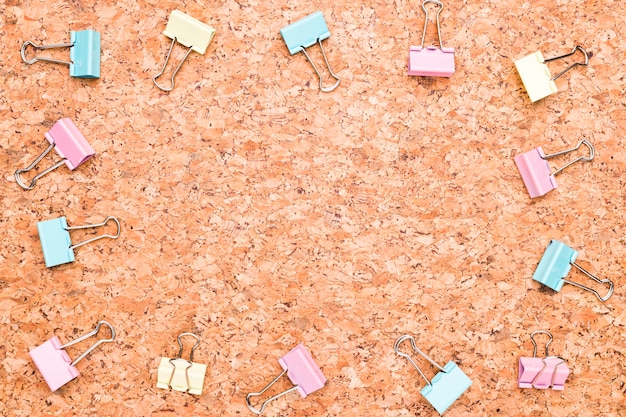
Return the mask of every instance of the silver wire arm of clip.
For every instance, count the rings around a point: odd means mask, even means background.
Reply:
[[[29,60],[26,59],[26,50],[29,45],[38,50],[43,50],[61,48],[69,48],[74,46],[74,43],[66,43],[46,45],[41,46],[37,45],[30,41],[26,41],[22,46],[20,52],[21,57],[24,62],[29,65],[39,61],[46,62],[61,64],[70,66],[72,62],[64,61],[46,57],[35,57]]]
[[[109,221],[114,221],[117,227],[117,231],[115,235],[108,234],[104,234],[70,246],[70,249],[74,249],[78,247],[92,242],[104,238],[109,238],[116,239],[120,236],[121,228],[119,221],[113,216],[108,216],[102,223],[96,224],[85,225],[77,226],[69,226],[65,228],[66,231],[81,229],[93,228],[105,226]]]
[[[107,339],[100,339],[78,357],[71,363],[71,366],[75,366],[80,360],[84,359],[87,355],[101,344],[108,342],[113,342],[116,337],[116,333],[112,325],[106,321],[98,321],[96,328],[92,331],[76,339],[61,346],[59,349],[63,349],[67,347],[78,343],[90,337],[95,336],[99,331],[102,324],[108,326],[111,332],[111,338]]]
[[[21,174],[27,172],[31,170],[55,147],[55,143],[51,143],[45,151],[36,158],[34,162],[27,166],[26,168],[17,170],[14,175],[17,183],[24,189],[29,190],[34,188],[38,179],[52,171],[61,166],[65,163],[65,159],[62,160],[38,174],[31,180],[30,185],[26,185],[21,178]]]
[[[575,267],[588,277],[594,281],[600,284],[608,284],[609,288],[607,293],[603,298],[596,290],[581,284],[580,284],[564,278],[563,281],[574,286],[587,291],[591,292],[602,302],[607,301],[612,295],[614,291],[614,283],[609,279],[601,279],[593,275],[579,265],[575,262],[570,262],[571,265]]]
[[[294,386],[282,392],[271,397],[264,401],[259,409],[255,408],[251,403],[250,398],[254,396],[258,396],[262,395],[266,391],[284,375],[288,371],[285,369],[275,378],[260,391],[247,394],[246,398],[246,402],[250,410],[254,413],[258,415],[262,414],[267,404],[272,401],[280,397],[298,389],[298,386]]]
[[[544,63],[568,57],[574,54],[579,49],[583,54],[585,59],[584,62],[576,62],[572,64],[562,71],[551,78],[551,81],[554,81],[568,71],[572,69],[577,66],[587,66],[589,61],[589,57],[587,53],[583,47],[577,45],[571,52],[563,55],[548,59],[544,59]]]
[[[174,71],[171,77],[171,87],[165,87],[161,85],[157,82],[157,78],[163,75],[167,66],[169,60],[174,46],[177,41],[175,37],[174,39],[173,37],[171,45],[164,64],[160,72],[153,77],[152,79],[155,85],[160,89],[167,92],[172,91],[175,85],[175,77],[178,72],[192,51],[193,49],[193,45],[190,47]]]
[[[589,162],[593,160],[595,155],[595,151],[593,146],[588,140],[584,139],[580,140],[576,147],[555,153],[548,155],[544,155],[542,158],[546,160],[552,158],[566,154],[578,150],[584,143],[589,149],[590,153],[591,154],[587,157],[582,156],[571,161],[555,171],[552,175],[553,177],[571,165],[579,161]]]
[[[336,83],[329,87],[323,87],[323,79],[322,75],[315,64],[310,57],[306,51],[306,49],[303,45],[302,51],[314,69],[320,81],[319,84],[321,92],[330,92],[334,90],[338,87],[340,83],[340,79],[332,70],[329,63],[323,47],[322,42],[318,37],[317,42],[320,46],[324,60],[330,75],[337,80]]]
[[[410,340],[413,350],[428,361],[431,364],[443,372],[447,372],[443,368],[424,353],[416,346],[415,340],[412,336],[408,335],[403,335],[395,342],[394,346],[394,350],[398,355],[408,359],[410,363],[414,366],[422,377],[427,383],[428,385],[432,385],[430,381],[412,358],[407,354],[400,351],[399,348],[400,344],[405,340]]]
[[[534,336],[538,334],[546,334],[549,338],[549,339],[545,346],[545,357],[548,357],[548,348],[552,341],[553,341],[553,337],[551,333],[547,331],[543,330],[539,330],[534,332],[529,336],[533,345],[533,357],[536,358],[537,356],[537,344],[534,339]]]
[[[423,49],[427,29],[428,21],[429,21],[428,12],[426,8],[426,3],[434,3],[439,7],[436,13],[436,24],[439,43],[440,49],[443,49],[443,46],[440,29],[440,23],[439,16],[442,11],[444,7],[443,3],[437,0],[427,0],[423,2],[421,7],[425,14],[425,20],[422,38],[421,45]]]

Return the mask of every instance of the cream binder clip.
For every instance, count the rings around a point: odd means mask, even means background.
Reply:
[[[99,321],[95,329],[91,332],[82,336],[77,339],[62,345],[56,336],[29,352],[29,354],[50,388],[53,392],[72,380],[80,374],[75,365],[97,347],[101,344],[107,342],[114,342],[116,334],[112,325],[105,321]],[[80,342],[88,338],[96,335],[103,324],[109,327],[111,334],[111,338],[107,339],[100,339],[72,362],[68,354],[64,349]]]
[[[554,81],[568,71],[573,68],[579,65],[588,66],[589,57],[586,51],[580,46],[575,46],[572,52],[556,57],[545,60],[542,53],[538,51],[531,54],[514,62],[520,76],[530,98],[531,102],[535,102],[558,91]],[[545,63],[567,57],[572,55],[579,49],[584,55],[584,62],[578,62],[574,63],[556,75],[552,76],[549,69]]]
[[[172,39],[172,42],[163,67],[160,72],[153,77],[154,84],[160,89],[167,92],[173,90],[175,83],[174,79],[181,67],[192,51],[204,55],[211,41],[215,34],[215,29],[184,13],[178,10],[173,10],[170,15],[166,28],[163,34]],[[189,49],[172,74],[170,87],[165,87],[159,84],[157,80],[165,71],[173,48],[176,41]]]
[[[548,347],[554,338],[551,333],[543,330],[532,332],[530,338],[533,345],[533,357],[520,357],[519,361],[518,388],[526,388],[547,389],[551,387],[554,390],[564,390],[564,385],[570,371],[564,359],[554,356],[548,356]],[[545,358],[537,358],[537,345],[533,337],[538,334],[545,334],[549,336],[549,340],[545,346]]]
[[[319,79],[319,87],[322,92],[330,92],[337,88],[340,82],[340,78],[332,71],[323,47],[322,41],[330,37],[330,32],[321,11],[317,11],[281,29],[280,33],[286,44],[291,55],[302,51],[313,67]],[[332,86],[324,87],[322,76],[320,72],[305,50],[314,44],[319,43],[323,57],[330,75],[337,80]]]
[[[178,341],[180,348],[176,358],[161,358],[160,364],[158,370],[157,388],[166,389],[172,388],[174,390],[182,392],[187,392],[191,394],[200,395],[202,392],[207,365],[196,363],[193,362],[193,353],[200,343],[200,338],[196,335],[192,333],[183,333],[178,336]],[[190,354],[188,361],[181,358],[183,351],[183,344],[181,338],[184,336],[190,336],[196,339],[197,341],[192,348]]]

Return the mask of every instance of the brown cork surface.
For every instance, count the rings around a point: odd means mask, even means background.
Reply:
[[[442,365],[453,359],[474,383],[448,410],[446,416],[626,416],[626,238],[624,179],[626,17],[620,0],[449,1],[440,17],[444,46],[455,48],[456,71],[450,79],[406,76],[409,46],[419,45],[424,21],[418,0],[354,2],[108,0],[98,1],[0,0],[0,159],[2,166],[0,231],[0,416],[252,416],[244,398],[269,383],[281,370],[278,359],[302,341],[329,380],[324,388],[302,399],[295,391],[267,405],[266,416],[437,416],[420,392],[425,383],[409,362],[393,353],[393,342],[404,333],[415,336],[418,347]],[[52,394],[27,353],[56,334],[64,343],[92,330],[99,319],[111,322],[118,334],[114,343],[103,344],[77,365],[82,375]],[[48,145],[43,136],[60,118],[71,118],[96,151],[95,157],[72,172],[64,166],[41,178],[32,192],[19,188],[12,173],[33,161]],[[23,64],[18,51],[27,39],[39,44],[67,42],[70,30],[96,29],[102,36],[102,76],[96,80],[72,79],[66,66],[45,63]],[[615,294],[606,302],[569,284],[558,293],[532,280],[532,274],[551,238],[561,240],[579,252],[580,266],[615,283]],[[36,223],[62,216],[72,225],[101,222],[107,215],[119,218],[122,236],[76,248],[76,262],[45,268]],[[205,56],[193,52],[178,74],[173,92],[161,93],[150,80],[162,66],[171,41],[162,32],[173,9],[179,9],[217,29]],[[559,187],[543,197],[530,200],[512,157],[540,146],[548,153],[567,149],[585,137],[597,151],[593,162],[575,164],[557,176]],[[278,30],[319,9],[333,34],[322,44],[342,84],[332,93],[319,92],[317,76],[303,54],[289,55]],[[556,80],[559,92],[531,105],[512,61],[538,50],[547,58],[570,51],[577,43],[593,54],[588,67],[578,67]],[[541,329],[554,333],[550,353],[565,359],[571,371],[564,391],[517,388],[518,357],[532,355],[531,332]],[[191,331],[203,338],[193,360],[208,365],[202,396],[155,388],[159,358],[178,354],[177,334]],[[548,64],[553,74],[580,59],[578,55]],[[87,341],[66,349],[73,359],[91,344]],[[553,170],[584,152],[549,161]],[[323,68],[320,48],[312,46],[310,56]],[[97,232],[72,231],[76,243]],[[285,376],[269,394],[291,387]],[[422,369],[430,379],[437,371],[421,359]],[[572,270],[569,279],[589,284],[583,274]],[[427,44],[436,42],[436,27],[429,25]],[[68,50],[41,52],[67,60]],[[173,65],[185,54],[180,45],[174,48]],[[40,165],[51,165],[57,157],[53,151]]]

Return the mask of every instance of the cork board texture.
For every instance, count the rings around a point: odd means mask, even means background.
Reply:
[[[414,336],[418,347],[439,364],[455,361],[474,383],[447,411],[446,416],[626,416],[625,176],[625,111],[626,15],[620,0],[448,1],[440,16],[443,45],[455,49],[456,71],[451,78],[407,76],[408,47],[420,44],[424,20],[420,1],[390,0],[359,2],[105,0],[97,1],[0,0],[0,159],[2,164],[0,234],[0,414],[10,416],[250,416],[245,395],[260,390],[282,371],[278,359],[303,342],[329,382],[303,399],[294,391],[268,404],[265,416],[437,416],[419,390],[426,384],[409,362],[393,352],[394,341],[404,333]],[[56,335],[64,343],[91,331],[99,320],[110,321],[118,334],[114,342],[102,344],[76,365],[81,375],[52,394],[28,352]],[[73,172],[64,165],[42,177],[30,192],[17,186],[13,172],[30,164],[48,145],[43,135],[61,118],[71,118],[97,153]],[[25,40],[40,44],[69,42],[70,32],[92,28],[102,34],[101,78],[88,80],[70,77],[67,66],[41,62],[26,66],[19,54]],[[63,216],[71,226],[98,223],[108,216],[119,218],[122,235],[75,248],[76,261],[46,269],[36,223]],[[578,250],[578,263],[594,275],[614,281],[615,293],[605,302],[571,284],[556,292],[531,278],[551,238]],[[217,29],[205,55],[192,52],[176,77],[175,89],[165,94],[151,80],[163,65],[171,40],[162,34],[171,11],[177,9]],[[557,176],[559,187],[531,200],[512,158],[540,146],[547,154],[570,148],[584,138],[594,143],[595,160],[575,163]],[[322,43],[330,64],[342,83],[331,93],[320,92],[318,78],[303,53],[290,55],[278,30],[318,10],[322,12],[332,35]],[[578,44],[591,54],[588,66],[578,66],[556,80],[558,92],[531,104],[513,61],[539,50],[547,58],[570,52]],[[543,329],[555,335],[549,353],[563,358],[571,370],[564,390],[519,389],[517,385],[518,358],[532,355],[531,332]],[[202,338],[193,361],[208,365],[201,396],[156,388],[158,361],[178,354],[177,335],[190,331]],[[72,230],[72,243],[115,231],[110,223],[102,230]],[[548,64],[553,74],[582,59],[579,53]],[[567,277],[604,293],[608,290],[573,269]],[[552,170],[587,152],[582,149],[549,161]],[[330,85],[318,44],[307,50]],[[186,52],[176,44],[163,83]],[[285,376],[255,403],[292,386]],[[77,358],[95,339],[66,348],[70,358]],[[27,178],[60,160],[53,150]],[[33,52],[28,54],[68,59],[68,49]],[[438,43],[432,13],[425,45]],[[415,355],[428,379],[437,370]]]

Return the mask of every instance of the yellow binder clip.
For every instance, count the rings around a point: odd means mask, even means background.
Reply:
[[[198,53],[204,55],[215,33],[215,29],[184,13],[178,10],[173,10],[170,15],[167,26],[163,33],[172,40],[170,48],[163,67],[160,72],[153,77],[153,83],[160,89],[168,92],[174,89],[174,78],[189,55],[193,51]],[[165,87],[159,84],[156,80],[165,72],[173,47],[176,41],[189,49],[172,74],[170,87]]]
[[[537,51],[529,55],[514,62],[518,72],[526,89],[530,99],[533,103],[541,99],[558,91],[554,81],[566,72],[579,65],[588,66],[589,57],[586,51],[580,46],[575,46],[572,52],[546,60],[541,52]],[[573,55],[578,49],[584,54],[584,62],[578,62],[574,63],[553,77],[546,63],[552,61]]]
[[[180,348],[176,358],[161,358],[160,364],[158,370],[157,388],[167,389],[171,388],[177,391],[198,395],[202,393],[204,378],[206,373],[207,365],[195,363],[193,361],[193,355],[195,350],[200,343],[200,338],[196,335],[192,333],[183,333],[178,336],[178,341]],[[188,361],[181,358],[183,351],[183,344],[181,340],[182,336],[189,336],[194,337],[197,341],[192,348],[190,354]]]

